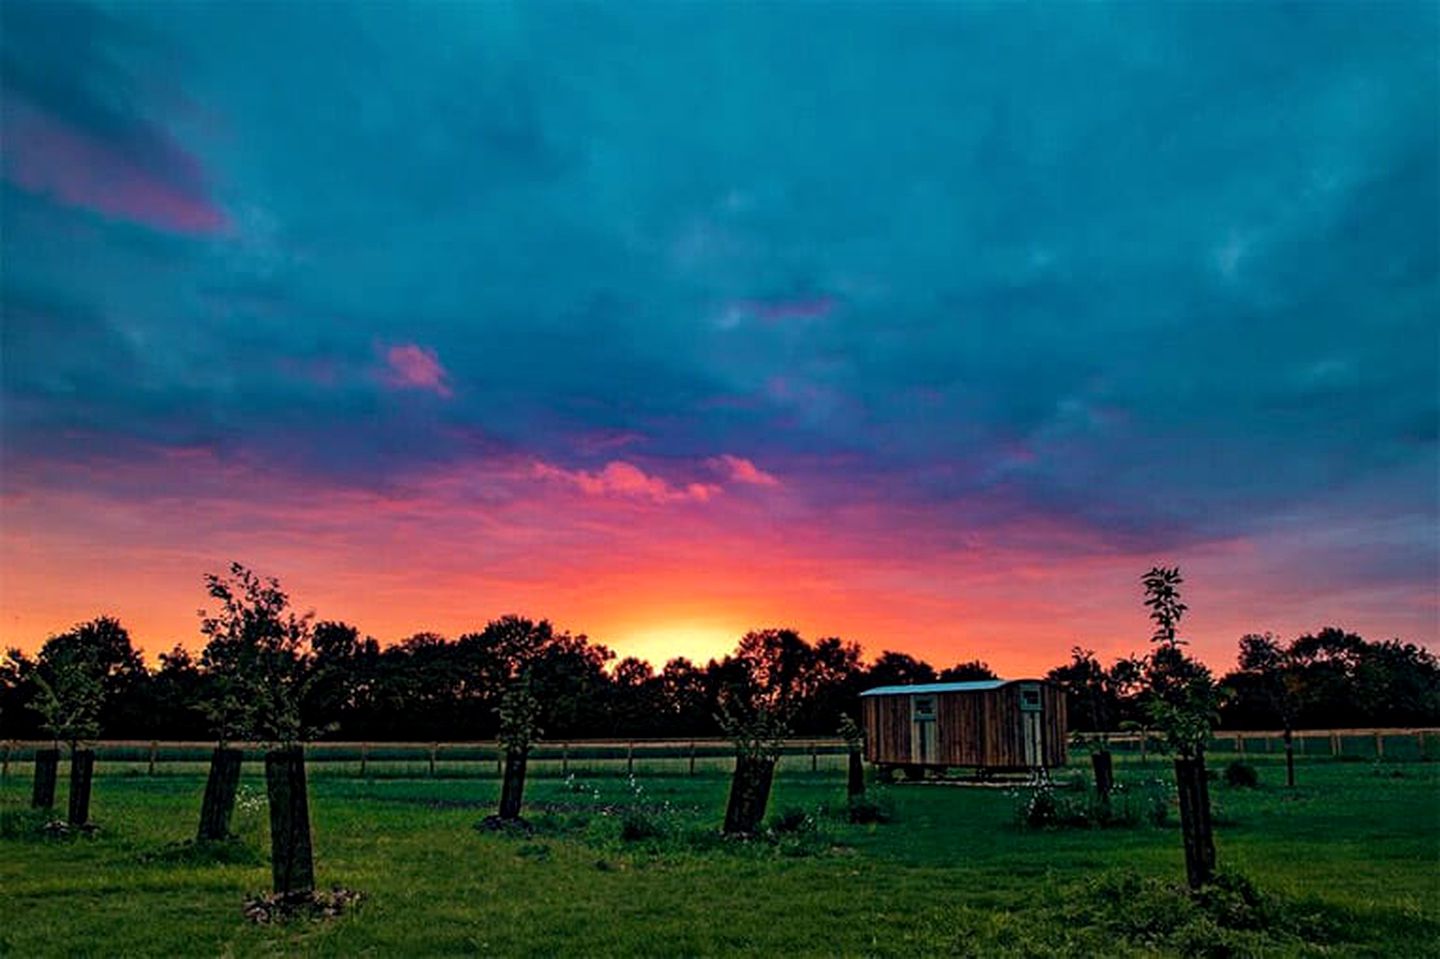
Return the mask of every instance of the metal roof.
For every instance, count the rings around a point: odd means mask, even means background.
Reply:
[[[902,695],[917,694],[983,691],[996,689],[1014,682],[1044,682],[1041,680],[989,680],[977,681],[883,686],[864,691],[860,696]]]

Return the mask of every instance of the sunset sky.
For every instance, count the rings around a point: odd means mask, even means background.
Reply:
[[[1108,657],[1145,648],[1139,575],[1156,563],[1182,566],[1191,611],[1180,630],[1212,665],[1227,669],[1243,632],[1301,633],[1327,625],[1439,647],[1440,145],[1435,3],[1087,4],[35,3],[0,7],[3,48],[0,644],[33,649],[48,635],[102,612],[119,616],[147,654],[198,643],[203,574],[238,560],[280,580],[301,606],[390,642],[425,629],[453,636],[510,611],[535,616],[650,661],[724,654],[747,628],[779,624],[949,663],[980,657],[1006,676],[1045,671],[1080,643]]]

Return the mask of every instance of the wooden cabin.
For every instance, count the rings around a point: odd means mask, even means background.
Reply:
[[[1061,688],[1042,680],[1025,679],[923,684],[873,688],[861,694],[866,760],[886,770],[906,766],[912,771],[950,767],[972,767],[981,772],[1045,769],[1064,765],[1067,757],[1065,697]]]

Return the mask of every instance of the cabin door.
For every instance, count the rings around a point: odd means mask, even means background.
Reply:
[[[936,726],[936,703],[934,695],[912,695],[911,762],[918,765],[938,763],[938,756]]]
[[[1038,768],[1044,765],[1044,754],[1042,742],[1042,699],[1038,684],[1022,684],[1020,688],[1020,706],[1024,761],[1027,768]]]

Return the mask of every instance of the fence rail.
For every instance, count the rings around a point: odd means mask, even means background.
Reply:
[[[540,742],[530,752],[529,775],[544,776],[602,772],[661,772],[694,774],[733,768],[734,747],[727,739],[699,738],[678,740],[608,739]],[[307,762],[317,774],[395,776],[474,776],[503,771],[504,748],[494,741],[448,742],[318,742],[306,743]],[[216,745],[211,741],[94,741],[98,770],[151,774],[203,772]],[[781,765],[793,769],[843,769],[846,763],[847,745],[839,738],[788,739],[782,751]],[[53,746],[51,741],[0,741],[0,776],[8,775],[12,766],[29,763],[35,749]],[[260,763],[267,746],[261,743],[232,743],[243,752],[245,763]]]
[[[1440,727],[1384,728],[1294,729],[1291,735],[1295,753],[1300,756],[1351,758],[1440,759]],[[1212,733],[1207,749],[1213,753],[1258,754],[1283,752],[1284,730],[1222,730]],[[1106,734],[1077,732],[1073,734],[1073,739],[1092,742],[1103,738],[1113,751],[1146,753],[1157,748],[1159,740],[1154,733],[1128,732]]]
[[[537,744],[530,753],[532,775],[545,776],[623,772],[689,774],[732,770],[735,748],[724,738],[659,739],[616,739],[550,741]],[[446,777],[499,775],[503,766],[503,748],[494,741],[448,742],[319,742],[306,744],[307,760],[318,775],[397,777],[423,776]],[[1440,758],[1440,728],[1308,729],[1293,732],[1295,753],[1303,758],[1423,760]],[[137,775],[190,774],[205,771],[214,742],[107,740],[94,743],[98,772]],[[842,770],[848,746],[838,737],[788,739],[782,752],[781,769]],[[1283,732],[1278,730],[1218,731],[1210,740],[1210,753],[1249,756],[1283,753]],[[49,741],[0,740],[0,777],[7,776],[18,766],[29,766],[35,749],[54,745]],[[1119,755],[1138,754],[1142,759],[1157,751],[1158,741],[1139,732],[1107,733],[1108,748]],[[236,743],[247,763],[260,763],[266,746],[259,743]],[[1100,734],[1074,733],[1074,740],[1095,740]]]

